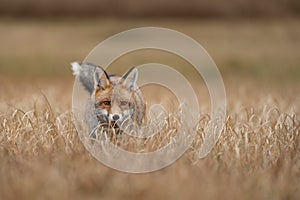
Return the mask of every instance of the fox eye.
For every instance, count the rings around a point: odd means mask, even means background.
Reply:
[[[111,102],[109,101],[103,101],[103,104],[107,106],[110,106]]]
[[[121,101],[120,104],[122,106],[124,106],[128,104],[128,101]]]

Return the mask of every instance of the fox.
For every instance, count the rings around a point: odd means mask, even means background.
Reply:
[[[71,64],[74,75],[79,78],[82,85],[89,94],[92,104],[87,105],[86,116],[96,116],[97,120],[96,124],[88,124],[90,131],[95,130],[96,127],[101,127],[107,130],[108,128],[113,129],[116,134],[120,134],[125,130],[136,130],[141,127],[144,121],[146,106],[140,89],[137,84],[138,72],[137,68],[133,67],[121,76],[109,74],[100,66],[87,62],[72,62]],[[91,133],[92,137],[96,137],[94,133]]]

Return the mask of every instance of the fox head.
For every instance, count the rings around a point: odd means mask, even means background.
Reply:
[[[94,77],[94,87],[95,107],[96,113],[98,118],[100,122],[105,123],[112,123],[115,127],[116,123],[122,123],[129,119],[137,120],[137,116],[135,114],[138,105],[137,101],[142,101],[140,94],[137,94],[139,91],[136,81],[137,81],[138,72],[136,68],[131,69],[121,77],[117,76],[109,76],[106,71],[101,68],[95,72]]]

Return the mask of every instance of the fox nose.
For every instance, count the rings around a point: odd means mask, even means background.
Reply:
[[[112,119],[116,121],[119,120],[120,116],[116,114],[115,115],[114,114],[112,118],[114,118]]]
[[[109,114],[109,120],[112,121],[121,121],[122,119],[122,115],[120,114]]]

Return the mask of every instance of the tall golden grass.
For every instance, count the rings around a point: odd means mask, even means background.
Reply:
[[[80,141],[75,128],[70,107],[72,87],[72,79],[67,79],[69,83],[62,88],[63,81],[53,79],[50,85],[48,80],[38,81],[41,90],[34,87],[28,81],[20,82],[21,86],[7,80],[2,88],[6,96],[1,96],[0,129],[0,195],[2,199],[81,199],[85,198],[90,199],[180,199],[184,198],[193,199],[199,198],[212,199],[293,199],[299,198],[300,134],[299,95],[292,89],[282,101],[279,91],[270,89],[268,96],[262,90],[258,90],[255,81],[249,86],[226,85],[237,92],[228,92],[229,105],[225,128],[218,142],[210,154],[202,160],[197,157],[210,117],[209,113],[203,113],[192,145],[182,158],[169,167],[156,172],[140,175],[125,174],[106,167],[97,161],[87,152]],[[249,98],[249,92],[260,100]],[[244,90],[248,91],[246,96],[242,94]]]
[[[0,62],[0,199],[298,199],[300,195],[300,114],[299,73],[299,19],[271,21],[241,21],[153,20],[129,20],[62,21],[16,21],[7,19],[0,22],[1,33]],[[139,175],[122,173],[109,168],[98,162],[83,146],[77,134],[71,112],[72,88],[73,79],[69,65],[69,61],[80,60],[97,44],[105,38],[120,31],[137,26],[161,26],[178,30],[189,35],[205,46],[219,66],[224,79],[228,102],[226,124],[221,136],[211,153],[203,159],[199,159],[197,155],[210,119],[208,94],[201,91],[200,97],[204,96],[201,102],[202,114],[194,141],[186,153],[175,164],[156,172]],[[121,59],[115,63],[116,68],[123,64],[134,65],[150,60],[141,54],[129,55],[129,59]],[[153,56],[158,62],[166,60],[166,64],[179,68],[183,62],[178,62],[164,53],[164,60],[157,51]]]

